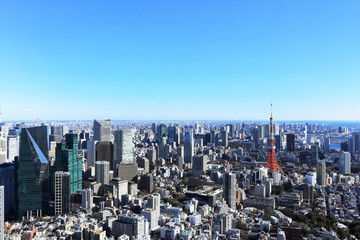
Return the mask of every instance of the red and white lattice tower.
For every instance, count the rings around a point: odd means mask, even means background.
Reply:
[[[265,168],[267,168],[271,170],[272,172],[276,172],[278,171],[284,174],[283,170],[280,167],[277,161],[276,156],[275,149],[276,149],[275,145],[274,132],[273,124],[272,107],[272,103],[271,105],[271,113],[269,130],[270,130],[269,136],[268,149],[267,162],[266,160]]]

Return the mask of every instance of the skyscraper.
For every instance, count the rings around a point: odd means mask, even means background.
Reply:
[[[20,142],[20,147],[18,177],[19,190],[18,193],[18,216],[20,220],[26,213],[26,218],[28,218],[32,215],[41,216],[44,210],[45,214],[48,210],[49,190],[49,163],[43,150],[47,152],[47,128],[39,127],[32,128],[25,128],[21,129]],[[36,138],[39,142],[40,146],[32,136],[31,132],[35,133]]]
[[[187,163],[191,163],[191,165],[193,161],[194,149],[194,141],[193,134],[192,130],[188,130],[185,132],[184,147],[184,162]]]
[[[295,134],[292,133],[288,133],[286,136],[287,151],[290,152],[294,152],[295,150]]]
[[[132,141],[133,137],[132,130],[130,129],[121,129],[114,132],[115,141],[114,142],[114,169],[116,169],[116,166],[121,163],[124,164],[133,164],[134,162],[133,147],[133,143]]]
[[[330,137],[326,137],[324,138],[323,149],[325,153],[330,152],[331,148],[330,150]]]
[[[117,168],[114,168],[113,163],[114,146],[112,142],[104,141],[101,142],[97,142],[96,145],[95,149],[96,161],[105,161],[109,162],[110,166],[110,170],[113,170]]]
[[[228,132],[225,130],[224,130],[221,132],[222,136],[222,145],[226,147],[228,146]]]
[[[54,141],[58,143],[61,143],[62,142],[63,134],[64,136],[63,130],[63,126],[51,126],[51,130],[50,141]]]
[[[323,186],[326,184],[326,164],[323,162],[317,164],[317,184]]]
[[[70,173],[66,172],[59,171],[55,172],[55,207],[54,211],[55,215],[67,214],[70,213],[70,195],[71,197],[70,190]]]
[[[360,152],[360,132],[353,132],[352,135],[352,144],[351,148],[352,152],[351,153],[353,154],[357,152]]]
[[[316,166],[318,162],[319,158],[318,153],[318,146],[319,145],[315,144],[311,146],[311,154],[312,152],[311,159],[311,164],[314,166]]]
[[[105,119],[107,120],[94,120],[93,128],[94,134],[94,135],[93,139],[96,141],[111,141],[111,120],[109,119]]]
[[[83,189],[82,191],[81,189],[82,199],[82,208],[88,210],[92,210],[93,204],[93,193],[92,189]]]
[[[260,145],[260,129],[257,127],[255,127],[252,129],[253,141],[255,145],[255,149],[256,148],[258,149]]]
[[[167,137],[167,128],[165,124],[161,123],[160,125],[158,125],[157,135],[158,133],[157,139],[160,140],[162,136],[163,137]]]
[[[0,240],[4,240],[4,217],[5,219],[4,210],[5,206],[4,205],[5,201],[4,200],[4,186],[0,186]]]
[[[101,185],[108,185],[109,183],[109,177],[110,165],[108,161],[98,161],[96,162],[95,171],[95,178],[97,182],[101,183]]]
[[[237,182],[236,175],[232,173],[227,173],[224,175],[223,184],[223,197],[226,202],[230,208],[235,208],[236,204],[236,198]]]
[[[339,173],[344,174],[350,174],[351,172],[351,154],[348,152],[340,152],[339,155]]]
[[[61,171],[70,173],[70,193],[72,194],[76,192],[77,190],[82,189],[82,158],[78,156],[78,135],[76,134],[70,133],[65,135],[65,142],[61,143],[57,143],[55,158],[55,171]]]

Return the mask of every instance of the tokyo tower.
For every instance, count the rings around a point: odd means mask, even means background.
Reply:
[[[271,113],[269,130],[270,130],[269,136],[268,149],[267,162],[266,160],[265,168],[267,168],[274,172],[278,171],[284,174],[283,170],[280,167],[277,161],[275,151],[275,146],[274,133],[273,124],[272,107],[272,103],[271,105]]]

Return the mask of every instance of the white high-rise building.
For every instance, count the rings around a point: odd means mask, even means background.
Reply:
[[[12,135],[8,135],[7,150],[7,157],[10,162],[14,161],[14,158],[17,156],[19,156],[19,140],[18,136]]]
[[[350,174],[351,172],[351,154],[348,152],[340,152],[339,155],[339,173],[344,174]]]
[[[7,128],[1,126],[0,133],[0,164],[3,163],[5,163],[7,159]]]
[[[119,163],[126,164],[132,164],[134,163],[133,144],[133,131],[130,129],[121,129],[114,132],[114,166],[116,167]]]
[[[4,205],[5,201],[4,200],[4,186],[0,186],[0,240],[4,240],[4,217],[5,219],[4,210],[5,206]]]
[[[156,193],[152,194],[149,198],[148,196],[148,200],[147,207],[150,208],[155,209],[157,212],[159,217],[160,215],[160,198],[161,198],[159,193]]]
[[[143,210],[142,210],[141,214],[150,222],[150,229],[151,231],[156,229],[158,228],[158,224],[159,216],[156,210],[151,208],[147,208]]]

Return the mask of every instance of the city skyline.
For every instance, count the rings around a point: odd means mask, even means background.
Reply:
[[[360,47],[360,33],[355,23],[360,21],[358,1],[338,2],[313,1],[277,2],[228,1],[167,3],[129,2],[120,3],[115,1],[99,4],[93,4],[83,1],[72,3],[19,2],[2,2],[0,10],[0,32],[5,33],[0,36],[0,75],[2,90],[0,102],[4,120],[59,119],[95,119],[172,120],[218,120],[237,119],[241,120],[268,119],[270,100],[274,103],[274,118],[278,120],[360,120],[360,102],[354,100],[360,85]]]

